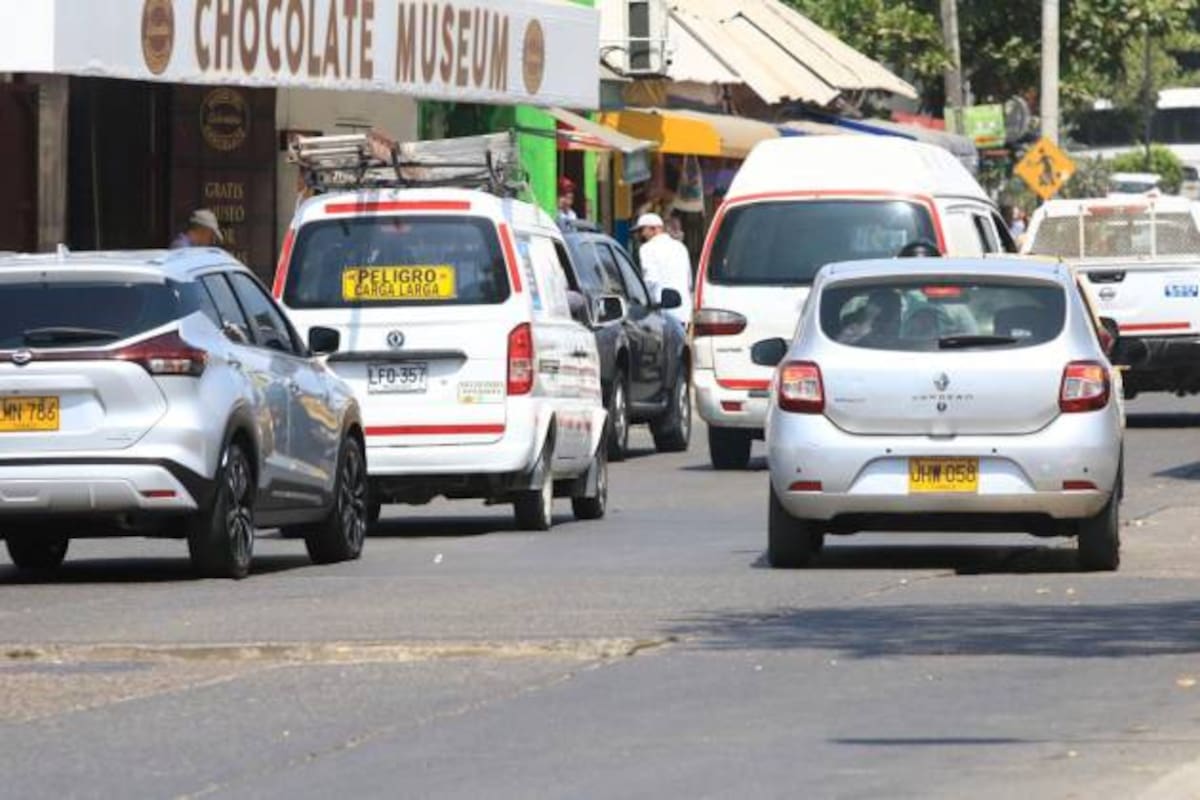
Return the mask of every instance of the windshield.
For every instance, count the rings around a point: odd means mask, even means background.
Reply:
[[[0,349],[74,347],[103,345],[155,329],[181,316],[181,300],[176,286],[166,283],[88,281],[0,283]]]
[[[284,294],[285,303],[292,308],[382,307],[400,305],[458,305],[502,303],[510,294],[506,269],[494,224],[483,218],[398,216],[349,218],[311,223],[300,229],[295,245]]]
[[[1042,283],[995,283],[935,280],[921,284],[907,278],[837,285],[824,290],[820,302],[820,319],[823,332],[832,340],[856,347],[897,351],[928,351],[952,349],[1031,347],[1057,338],[1065,325],[1065,295],[1061,287]]]
[[[1092,209],[1079,216],[1043,218],[1034,235],[1029,251],[1036,255],[1090,258],[1111,258],[1145,256],[1200,255],[1200,232],[1192,215],[1188,213],[1151,213],[1149,208],[1139,208]]]
[[[838,201],[815,200],[759,203],[733,207],[726,214],[714,242],[708,269],[708,279],[713,283],[731,285],[802,285],[810,283],[817,272],[827,264],[842,261],[894,257],[908,243],[919,240],[936,241],[929,211],[921,204],[898,200],[858,200]]]

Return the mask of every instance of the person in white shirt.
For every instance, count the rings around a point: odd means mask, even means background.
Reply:
[[[662,290],[669,288],[678,292],[683,301],[681,307],[668,311],[686,326],[691,322],[692,273],[689,253],[686,247],[667,233],[662,219],[658,214],[648,213],[640,216],[635,227],[643,242],[639,250],[639,254],[644,278],[656,299],[660,298]]]

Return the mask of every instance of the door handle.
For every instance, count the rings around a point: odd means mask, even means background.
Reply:
[[[235,358],[230,358],[226,360],[229,366],[229,367],[235,370],[240,371],[242,370],[242,362]]]
[[[302,388],[298,382],[294,380],[288,380],[286,383],[288,390],[294,395],[298,396],[302,394]]]

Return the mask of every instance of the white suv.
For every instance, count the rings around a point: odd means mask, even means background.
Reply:
[[[326,325],[340,331],[344,349],[331,357],[328,364],[353,387],[363,408],[372,493],[372,516],[377,520],[382,503],[424,504],[437,496],[513,503],[520,528],[543,531],[551,526],[553,497],[570,496],[577,518],[598,518],[604,514],[607,492],[606,464],[602,442],[606,417],[601,398],[599,361],[594,334],[584,323],[588,312],[581,298],[569,296],[565,270],[569,259],[561,234],[549,216],[529,204],[473,189],[379,189],[325,194],[306,201],[297,212],[275,280],[275,293],[303,329]]]

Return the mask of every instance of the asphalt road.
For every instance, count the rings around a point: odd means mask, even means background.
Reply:
[[[1015,536],[875,536],[833,540],[814,569],[785,573],[764,568],[766,472],[714,473],[708,469],[700,435],[686,456],[641,455],[613,469],[611,516],[600,523],[573,523],[562,501],[560,525],[546,535],[515,532],[507,509],[458,504],[394,510],[360,563],[310,567],[300,543],[267,536],[260,541],[257,573],[242,583],[191,580],[181,542],[75,542],[65,568],[48,582],[27,581],[0,560],[0,795],[11,797],[838,797],[1131,797],[1200,754],[1200,530],[1200,399],[1139,401],[1130,406],[1124,566],[1115,576],[1075,573],[1072,542]]]

